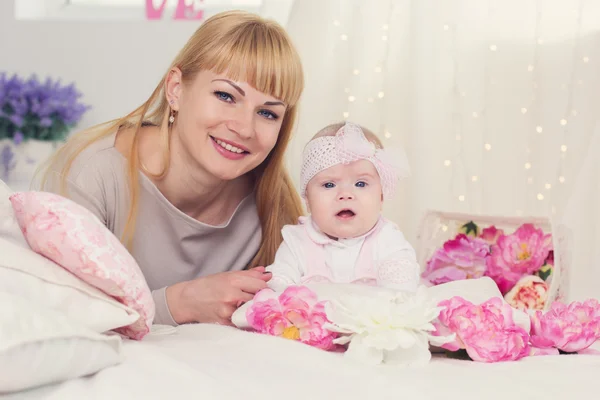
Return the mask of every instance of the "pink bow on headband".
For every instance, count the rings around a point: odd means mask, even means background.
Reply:
[[[301,173],[302,179],[301,195],[305,196],[306,184],[319,172],[340,163],[346,164],[363,159],[371,161],[377,170],[380,177],[385,198],[392,198],[398,179],[410,176],[410,169],[406,155],[399,148],[394,151],[379,149],[366,138],[360,126],[352,123],[347,123],[338,130],[335,136],[324,136],[311,141],[304,151],[303,164]]]

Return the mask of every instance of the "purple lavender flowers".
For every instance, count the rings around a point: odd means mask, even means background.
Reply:
[[[4,73],[0,73],[0,139],[9,138],[18,144],[25,140],[32,139],[47,141],[58,141],[63,139],[68,135],[69,131],[81,118],[90,107],[79,102],[81,95],[76,89],[74,85],[62,86],[60,80],[54,81],[49,78],[44,82],[39,81],[35,75],[26,80],[20,78],[16,75],[9,77]]]

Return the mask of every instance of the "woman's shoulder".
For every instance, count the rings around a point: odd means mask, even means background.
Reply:
[[[63,179],[70,185],[79,186],[83,188],[90,188],[102,181],[108,176],[113,180],[124,172],[122,156],[114,147],[116,131],[86,144],[86,136],[74,136],[56,153],[45,169],[43,174],[36,178],[35,185],[42,185],[43,190],[54,192],[61,191]],[[42,181],[38,181],[41,177]]]
[[[69,178],[77,180],[80,174],[87,174],[92,173],[96,175],[102,175],[107,174],[115,176],[119,176],[123,175],[126,161],[135,136],[135,127],[123,127],[115,131],[88,144],[75,158],[69,172]],[[144,130],[156,129],[154,126],[140,128]],[[152,135],[144,135],[142,132],[142,137]]]
[[[122,167],[124,159],[119,151],[115,147],[116,131],[91,143],[84,148],[80,153],[76,155],[70,168],[68,175],[70,180],[78,180],[81,175],[87,175],[92,172],[95,175],[102,175],[106,173],[113,174],[117,167]]]

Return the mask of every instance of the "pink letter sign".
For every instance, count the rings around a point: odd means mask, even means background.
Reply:
[[[178,1],[174,16],[174,19],[179,20],[199,20],[203,18],[204,10],[195,11],[194,6],[195,0],[191,0],[192,4],[187,4],[190,0],[179,0]],[[162,0],[162,2],[156,9],[153,0],[146,0],[146,17],[150,20],[157,20],[161,19],[165,8],[167,0]]]

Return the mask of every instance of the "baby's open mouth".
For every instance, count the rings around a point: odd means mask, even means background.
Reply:
[[[352,210],[346,209],[344,209],[336,214],[336,216],[343,218],[350,218],[354,216],[355,216],[355,214]]]

